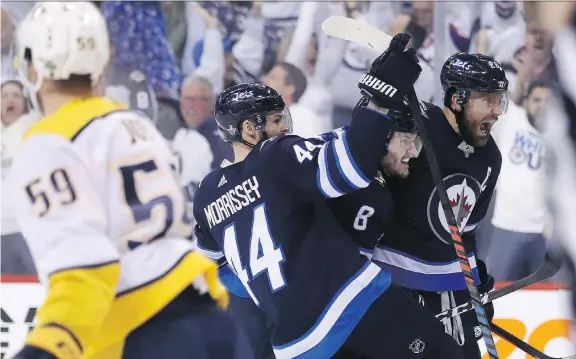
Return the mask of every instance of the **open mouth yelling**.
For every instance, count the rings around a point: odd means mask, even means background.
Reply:
[[[16,111],[15,106],[13,105],[7,105],[5,110],[5,114],[8,115],[14,115]]]
[[[479,130],[481,136],[488,136],[494,123],[495,123],[497,119],[489,119],[491,120],[487,120],[480,123]]]

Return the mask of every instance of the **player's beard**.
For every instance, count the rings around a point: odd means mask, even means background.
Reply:
[[[388,152],[384,157],[381,162],[381,171],[389,177],[403,178],[407,178],[409,174],[409,164],[401,161],[403,157],[398,154],[394,152]]]
[[[461,136],[466,143],[474,147],[480,147],[486,145],[490,137],[490,133],[491,125],[487,128],[485,137],[476,133],[480,130],[481,123],[477,123],[467,119],[468,118],[465,107],[462,111],[455,112],[455,116],[459,131]]]

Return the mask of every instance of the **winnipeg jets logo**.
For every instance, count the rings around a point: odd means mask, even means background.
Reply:
[[[461,233],[465,228],[479,196],[482,191],[482,186],[476,179],[468,175],[457,173],[444,178],[444,183],[449,199],[451,208]],[[436,192],[435,188],[431,194],[429,199],[427,208],[429,225],[436,236],[443,242],[447,244],[451,244],[451,239],[444,211]]]

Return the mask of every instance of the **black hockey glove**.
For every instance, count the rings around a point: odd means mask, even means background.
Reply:
[[[480,282],[478,286],[478,290],[481,295],[487,294],[489,292],[494,289],[495,281],[493,277],[488,274],[486,264],[481,260],[477,258],[477,265]],[[492,302],[490,302],[486,304],[485,303],[484,308],[486,313],[487,319],[491,322],[494,316],[494,306]]]
[[[50,353],[44,350],[37,347],[27,345],[12,359],[58,359],[57,357]]]
[[[415,50],[412,47],[405,51],[406,46],[410,39],[410,35],[405,33],[398,33],[392,40],[388,49],[373,62],[369,71],[362,76],[358,85],[364,95],[369,97],[377,106],[388,109],[400,109],[404,108],[404,98],[417,80],[422,70],[418,62]]]

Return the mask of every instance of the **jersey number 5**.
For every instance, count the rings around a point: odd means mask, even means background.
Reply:
[[[242,263],[238,246],[235,224],[231,223],[224,230],[224,239],[223,250],[227,260],[254,301],[258,306],[259,302],[248,285],[248,283],[266,271],[272,292],[276,292],[286,286],[286,281],[282,269],[281,264],[285,259],[281,247],[276,245],[271,235],[265,209],[265,203],[254,208],[250,242],[249,243],[249,265],[251,274],[250,278],[247,268]]]
[[[174,203],[168,193],[160,195],[151,199],[146,202],[142,202],[136,190],[137,186],[136,179],[145,180],[141,177],[136,176],[137,173],[143,173],[152,176],[157,176],[162,175],[156,163],[153,159],[131,165],[124,166],[119,168],[122,176],[125,200],[131,210],[133,216],[134,222],[138,224],[145,221],[153,221],[157,223],[153,215],[153,209],[159,207],[164,208],[163,215],[163,228],[154,233],[141,232],[133,238],[128,238],[127,243],[129,249],[133,249],[146,242],[150,242],[164,237],[174,223],[179,218],[174,218]],[[190,225],[191,221],[185,212],[180,223],[186,225]],[[168,176],[171,180],[171,174],[165,172],[163,175]],[[173,171],[177,168],[172,167]]]

